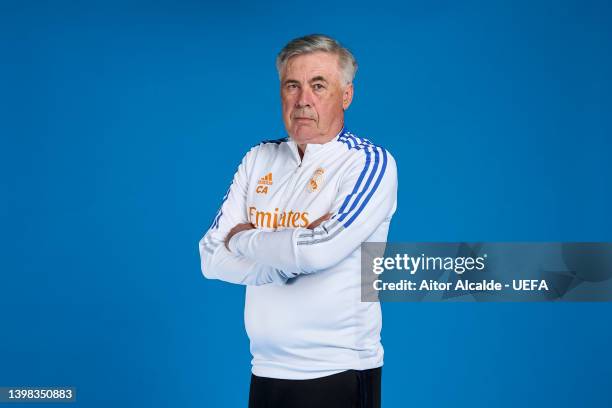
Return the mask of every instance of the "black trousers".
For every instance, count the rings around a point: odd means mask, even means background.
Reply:
[[[365,370],[350,370],[324,377],[308,380],[290,380],[251,376],[249,400],[249,408],[381,408],[381,381],[382,367],[373,369]]]

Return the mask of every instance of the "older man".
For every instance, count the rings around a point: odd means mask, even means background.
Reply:
[[[351,104],[354,89],[352,83],[357,65],[351,53],[332,38],[322,35],[311,35],[290,41],[277,56],[283,119],[289,138],[261,142],[245,154],[212,225],[199,243],[203,276],[246,285],[245,325],[251,343],[252,371],[249,407],[380,407],[380,387],[383,350],[380,340],[381,312],[379,303],[361,302],[360,244],[365,241],[386,241],[390,221],[396,207],[397,175],[395,161],[387,150],[350,132],[344,124],[344,112]]]

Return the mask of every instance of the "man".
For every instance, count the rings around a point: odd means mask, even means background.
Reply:
[[[390,221],[396,207],[397,173],[394,159],[386,150],[351,133],[344,125],[344,111],[351,105],[354,89],[352,83],[357,65],[351,53],[332,38],[322,35],[311,35],[290,41],[277,56],[283,119],[289,138],[259,143],[245,155],[211,227],[199,243],[203,276],[246,285],[245,326],[251,343],[252,371],[249,407],[379,407],[383,349],[380,342],[381,310],[378,302],[361,302],[360,244],[365,241],[386,241]]]

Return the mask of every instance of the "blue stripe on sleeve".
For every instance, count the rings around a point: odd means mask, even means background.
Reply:
[[[371,162],[369,153],[370,152],[366,153],[366,158],[365,162],[364,167],[351,193],[347,195],[345,200],[339,210],[338,209],[338,214],[342,214],[346,206],[350,201],[351,197],[352,197],[356,194],[360,187],[364,177],[368,170]]]
[[[386,169],[387,161],[387,155],[385,149],[381,149],[383,158],[382,168],[375,183],[373,187],[370,191],[368,195],[360,207],[355,213],[344,225],[346,227],[350,226],[352,223],[359,215],[365,207],[374,193],[377,189],[384,175]]]
[[[217,228],[219,224],[218,225],[219,220],[223,213],[222,208],[229,195],[231,188],[231,183],[230,186],[224,196],[217,214],[212,223],[209,229]]]
[[[365,184],[357,196],[350,209],[339,217],[338,221],[342,222],[355,208],[358,204],[362,197],[366,192],[369,188],[376,172],[377,172],[379,165],[379,156],[378,149],[374,148],[374,163],[373,168]],[[367,150],[364,150],[367,154],[371,153]],[[345,227],[347,226],[345,223]]]

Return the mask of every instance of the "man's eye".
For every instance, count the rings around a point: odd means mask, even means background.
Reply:
[[[326,88],[321,84],[314,84],[313,87],[316,90],[320,90]]]
[[[297,84],[288,84],[287,87],[287,89],[295,89],[297,88]]]

